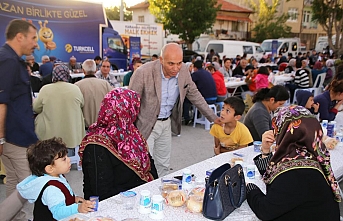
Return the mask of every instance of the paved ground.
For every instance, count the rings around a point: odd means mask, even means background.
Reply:
[[[171,169],[173,171],[178,170],[201,161],[213,156],[213,139],[209,132],[204,130],[203,126],[198,125],[195,129],[191,126],[183,126],[181,136],[177,136],[173,137],[172,144]],[[82,172],[74,169],[66,176],[68,180],[76,194],[82,196],[82,182],[83,178],[82,176]],[[4,201],[5,195],[5,186],[2,184],[0,184],[0,202]],[[341,202],[340,207],[342,215],[343,213],[343,205]],[[343,182],[339,185],[343,188]],[[26,206],[27,210],[29,211],[30,207]]]

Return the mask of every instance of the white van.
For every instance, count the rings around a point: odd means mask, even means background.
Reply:
[[[227,40],[210,40],[207,45],[206,47],[205,54],[205,60],[207,55],[210,51],[212,49],[217,53],[218,53],[221,59],[222,59],[224,55],[227,58],[234,58],[238,55],[242,55],[246,52],[248,60],[251,56],[254,56],[259,61],[262,57],[264,52],[259,43],[243,41]]]
[[[298,38],[280,38],[278,39],[267,39],[262,42],[261,46],[263,49],[267,54],[271,54],[272,52],[272,42],[273,40],[277,40],[278,42],[277,54],[278,56],[279,52],[282,52],[283,55],[287,57],[288,55],[288,53],[292,53],[293,57],[295,57],[300,51],[301,46],[300,39]]]

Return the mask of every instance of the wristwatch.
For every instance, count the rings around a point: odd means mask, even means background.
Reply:
[[[2,145],[6,143],[6,139],[4,138],[0,138],[0,145]]]
[[[267,156],[270,155],[271,151],[271,148],[268,153],[263,152],[262,147],[262,146],[261,144],[260,151],[263,156]]]

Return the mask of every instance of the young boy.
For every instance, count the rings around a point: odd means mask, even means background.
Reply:
[[[240,148],[245,147],[250,143],[254,141],[247,127],[239,121],[245,109],[245,105],[242,99],[235,97],[229,97],[224,100],[224,105],[221,111],[220,119],[224,124],[222,125],[214,124],[210,130],[210,134],[214,136],[214,140],[215,144],[214,149],[215,154],[217,155],[221,153],[235,150]]]
[[[296,99],[299,106],[302,106],[310,110],[311,112],[312,113],[316,115],[317,113],[318,115],[319,103],[314,103],[314,96],[310,91],[304,90],[297,90],[296,95]]]
[[[34,220],[37,221],[42,221],[59,220],[77,213],[85,213],[93,211],[94,205],[95,202],[88,201],[80,197],[75,196],[70,186],[63,175],[69,172],[71,168],[70,160],[67,156],[67,149],[61,138],[51,138],[51,139],[38,142],[28,148],[27,153],[29,164],[32,174],[17,185],[17,189],[23,198],[27,199],[31,203],[35,203],[33,212]]]

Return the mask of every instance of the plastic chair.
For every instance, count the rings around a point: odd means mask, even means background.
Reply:
[[[213,122],[209,122],[202,114],[202,116],[198,118],[198,112],[199,112],[197,108],[194,105],[194,121],[193,126],[194,128],[197,123],[200,124],[206,125],[205,126],[205,130],[210,130],[210,125],[214,123]],[[214,113],[217,113],[217,109],[215,104],[210,104],[209,106],[208,104],[209,108],[213,109]]]
[[[314,90],[314,96],[316,96],[323,92],[323,84],[325,80],[326,74],[326,72],[320,74],[318,74],[314,83],[313,84],[312,90],[313,88]]]
[[[75,155],[68,158],[70,158],[70,163],[73,164],[77,164],[77,168],[79,171],[83,169],[82,168],[80,165],[80,158],[78,152],[79,150],[79,146],[76,146],[75,149]]]
[[[313,95],[315,93],[315,89],[317,88],[304,88],[302,89],[296,89],[294,93],[293,102],[293,104],[299,104],[297,102],[296,95],[299,90],[305,90],[311,92]]]
[[[217,108],[217,113],[216,111],[217,116],[220,116],[220,113],[223,107],[224,103],[225,102],[216,102],[215,104]]]

